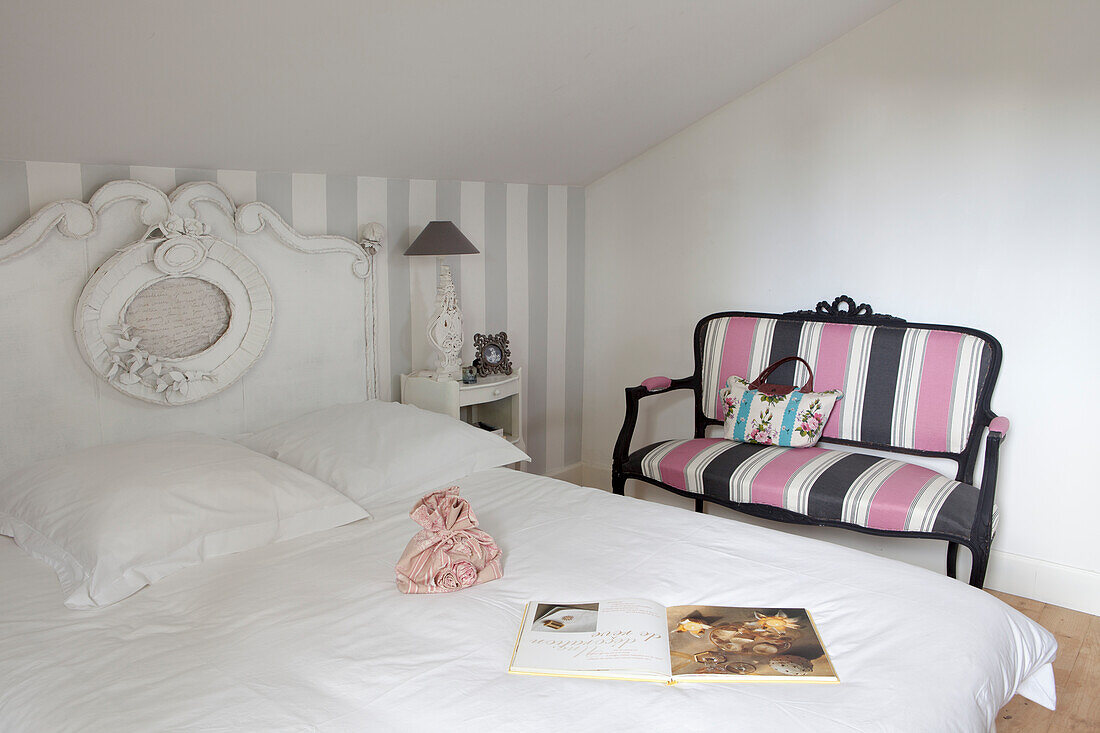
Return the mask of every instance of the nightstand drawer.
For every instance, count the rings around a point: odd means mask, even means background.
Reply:
[[[471,385],[464,385],[460,386],[459,401],[460,406],[474,405],[496,400],[518,394],[520,387],[519,374],[514,374],[501,378],[485,378],[477,384]]]

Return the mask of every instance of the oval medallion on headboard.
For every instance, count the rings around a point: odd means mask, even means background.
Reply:
[[[212,235],[201,221],[170,215],[143,239],[119,251],[98,269],[82,291],[74,316],[79,348],[90,367],[122,393],[156,404],[179,405],[200,401],[225,389],[242,376],[263,353],[273,321],[273,299],[268,283],[251,259],[227,241]]]

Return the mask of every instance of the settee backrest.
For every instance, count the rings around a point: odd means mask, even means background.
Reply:
[[[815,391],[839,388],[845,393],[827,421],[823,434],[824,440],[924,453],[961,454],[970,446],[978,428],[984,428],[990,420],[989,400],[1000,361],[1000,345],[988,334],[965,328],[912,324],[885,315],[867,318],[875,326],[851,317],[830,318],[812,314],[719,313],[703,318],[696,331],[696,372],[701,378],[700,409],[707,422],[724,418],[718,393],[732,374],[752,381],[766,366],[786,356],[799,355],[813,367]],[[806,378],[805,367],[792,361],[775,372],[769,382],[802,385]]]

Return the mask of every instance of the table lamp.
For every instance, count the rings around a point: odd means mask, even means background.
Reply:
[[[434,376],[439,381],[461,378],[461,367],[460,354],[463,343],[463,326],[462,315],[450,267],[440,262],[436,307],[427,325],[427,338],[438,353],[438,364]],[[441,258],[445,256],[480,253],[452,221],[430,221],[405,252],[406,256],[435,256]]]

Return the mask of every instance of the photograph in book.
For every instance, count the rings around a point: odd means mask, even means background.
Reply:
[[[678,679],[707,675],[749,676],[759,678],[836,680],[836,675],[808,611],[798,608],[735,608],[711,606],[676,606],[667,609],[672,676]]]
[[[645,599],[624,599],[585,603],[527,603],[509,670],[521,674],[657,681],[669,684],[680,682],[838,682],[838,677],[808,610],[800,608],[742,608],[698,605],[666,607]]]
[[[599,603],[564,605],[550,604],[538,604],[532,624],[532,630],[562,633],[571,633],[592,632],[596,631]]]

